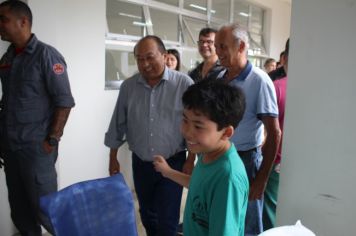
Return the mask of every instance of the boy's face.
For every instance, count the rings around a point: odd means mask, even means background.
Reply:
[[[181,126],[181,131],[185,139],[187,144],[188,150],[194,153],[208,153],[213,152],[220,148],[223,144],[228,138],[225,133],[226,128],[221,129],[223,130],[218,131],[216,123],[212,121],[205,115],[199,112],[194,110],[184,109],[183,114],[183,118]]]

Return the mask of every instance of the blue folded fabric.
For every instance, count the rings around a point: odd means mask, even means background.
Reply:
[[[40,202],[40,206],[43,212],[47,215],[51,222],[56,236],[134,236],[138,236],[137,232],[133,199],[132,194],[121,174],[117,174],[111,177],[86,181],[74,184],[63,189],[58,192],[41,197]]]

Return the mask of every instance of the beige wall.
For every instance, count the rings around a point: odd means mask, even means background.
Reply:
[[[355,154],[356,129],[355,122],[356,81],[355,77],[356,59],[355,61],[356,49],[355,45],[356,37],[355,25],[356,19],[356,0],[294,0],[292,8],[292,29],[290,45],[289,73],[288,90],[285,118],[284,143],[282,154],[281,180],[277,221],[278,225],[293,224],[299,219],[319,236],[347,236],[356,234],[355,213],[356,191],[354,187],[356,159]]]

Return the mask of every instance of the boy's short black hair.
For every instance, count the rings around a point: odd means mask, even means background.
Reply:
[[[194,110],[202,113],[215,123],[217,122],[218,130],[220,130],[231,125],[235,128],[237,127],[243,116],[245,109],[245,97],[243,92],[240,88],[231,86],[225,83],[221,80],[211,79],[205,79],[189,87],[183,95],[182,101],[185,109]]]
[[[31,10],[27,4],[21,1],[17,0],[10,0],[0,3],[0,7],[9,7],[9,10],[19,16],[26,16],[28,19],[31,27],[32,25],[32,14]]]

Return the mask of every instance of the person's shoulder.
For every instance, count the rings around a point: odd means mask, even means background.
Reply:
[[[267,79],[268,78],[269,80],[269,77],[267,73],[263,70],[260,68],[256,66],[252,66],[252,68],[251,73],[255,76],[257,76],[263,79]]]
[[[202,68],[203,64],[203,62],[201,62],[194,67],[188,71],[188,74],[195,73],[199,72]]]
[[[277,80],[286,76],[286,74],[283,66],[282,66],[278,68],[277,69],[272,71],[268,74],[272,81]]]
[[[286,83],[287,79],[287,76],[283,76],[285,77],[282,77],[273,81],[274,85],[281,85],[285,83]]]
[[[123,88],[131,87],[133,84],[137,83],[137,82],[140,77],[140,73],[136,73],[134,74],[128,78],[123,81],[120,87],[120,89]]]
[[[233,143],[232,143],[230,148],[226,155],[227,155],[227,159],[229,160],[230,169],[230,173],[229,174],[232,179],[236,179],[236,178],[240,180],[241,178],[243,179],[247,178],[246,170],[244,164],[235,147]]]
[[[174,70],[169,69],[167,68],[168,77],[170,82],[175,83],[177,83],[177,85],[187,86],[187,85],[189,86],[194,83],[192,79],[186,74],[182,72]]]
[[[268,74],[263,70],[255,66],[253,66],[251,71],[249,75],[247,76],[256,84],[260,84],[258,85],[262,86],[264,85],[268,87],[273,86],[273,83]],[[257,89],[257,86],[256,87]]]
[[[44,55],[50,57],[54,56],[55,57],[59,57],[63,58],[63,55],[53,46],[49,44],[43,42],[39,40],[37,42],[37,46],[36,46],[38,50],[42,51]]]

